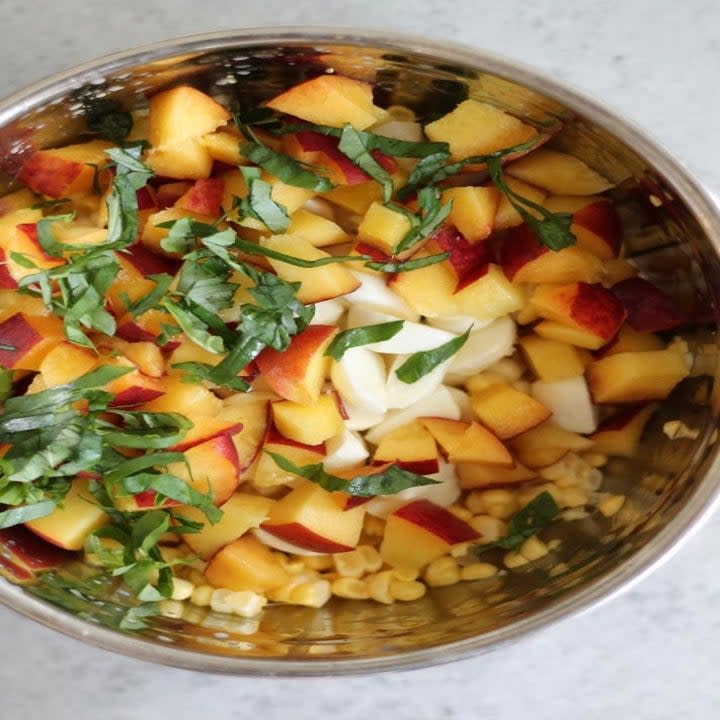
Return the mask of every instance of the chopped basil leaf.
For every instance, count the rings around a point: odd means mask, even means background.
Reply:
[[[16,507],[0,512],[0,529],[6,528],[21,524],[28,521],[37,519],[48,515],[55,510],[56,504],[51,500],[42,500],[33,504]]]
[[[355,164],[368,175],[382,185],[384,202],[389,202],[393,192],[393,182],[391,176],[377,161],[371,154],[371,150],[368,146],[367,137],[347,123],[343,127],[338,146],[338,150],[345,155]]]
[[[259,168],[239,166],[248,186],[248,195],[240,200],[238,206],[240,211],[244,216],[256,219],[262,223],[273,233],[283,233],[289,227],[289,217],[286,208],[272,199],[272,186],[267,182],[261,179]]]
[[[517,550],[525,540],[534,535],[551,523],[560,510],[552,495],[548,491],[544,491],[539,494],[523,508],[513,515],[510,520],[506,536],[492,542],[474,547],[475,554],[479,556],[491,549],[498,548],[509,550]]]
[[[418,352],[410,356],[396,371],[397,377],[406,384],[414,383],[451,357],[461,349],[468,339],[471,329],[470,327],[465,333],[431,350]]]
[[[396,494],[410,488],[436,484],[438,482],[428,477],[416,474],[394,465],[380,472],[356,476],[350,480],[329,474],[325,471],[322,463],[299,466],[283,456],[272,452],[266,449],[266,453],[271,456],[278,466],[287,472],[293,473],[313,482],[330,492],[340,492],[359,497],[371,497],[377,495],[387,495]]]
[[[52,257],[60,258],[63,257],[63,252],[66,248],[75,249],[86,249],[88,246],[67,246],[56,240],[51,228],[53,223],[58,222],[68,222],[74,219],[74,213],[64,214],[65,215],[48,216],[38,221],[36,226],[38,242],[45,252]]]
[[[131,132],[133,127],[133,119],[131,113],[123,110],[121,104],[115,100],[104,98],[93,98],[87,100],[85,104],[85,117],[87,126],[89,130],[116,144],[121,144]]]
[[[402,329],[404,322],[399,320],[348,329],[337,334],[325,352],[325,355],[330,357],[337,361],[341,359],[345,352],[351,348],[387,340],[395,336]]]
[[[445,261],[449,256],[448,252],[441,253],[419,258],[413,258],[404,261],[372,262],[366,262],[364,266],[380,272],[387,273],[407,272],[430,266]]]
[[[290,255],[238,238],[233,246],[247,254],[267,257],[278,260],[297,267],[308,268],[320,267],[325,265],[343,262],[359,262],[370,259],[365,255],[345,256],[332,256],[320,258],[313,260],[307,260]]]
[[[334,185],[328,179],[309,170],[292,157],[275,151],[268,147],[254,142],[246,142],[241,144],[240,151],[246,158],[289,185],[308,189],[318,192],[325,192],[333,189]]]
[[[173,277],[166,273],[152,275],[148,275],[147,278],[155,283],[155,287],[146,295],[134,302],[130,302],[126,304],[129,312],[135,317],[143,314],[157,307],[160,302],[167,292],[173,281]]]
[[[165,297],[160,305],[171,314],[182,330],[191,340],[204,349],[212,353],[219,354],[225,352],[225,346],[222,338],[208,332],[208,326],[195,315],[170,298]]]
[[[508,199],[527,225],[534,231],[540,242],[552,250],[557,251],[576,244],[576,239],[571,229],[572,215],[566,212],[552,212],[513,191],[506,183],[500,158],[490,158],[487,162],[488,171],[493,182]],[[540,214],[540,220],[527,210],[533,210]]]
[[[452,201],[442,204],[439,190],[434,187],[428,187],[420,190],[418,194],[419,215],[408,214],[412,226],[410,231],[402,238],[394,250],[395,254],[404,252],[414,247],[420,242],[430,236],[444,221],[448,216],[452,208]]]

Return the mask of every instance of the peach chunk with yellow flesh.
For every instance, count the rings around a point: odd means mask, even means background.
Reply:
[[[272,506],[269,520],[262,523],[262,529],[280,539],[312,552],[329,553],[345,552],[354,549],[358,544],[362,530],[365,511],[361,505],[348,510],[344,509],[333,494],[310,482],[304,482]]]
[[[49,352],[64,340],[64,333],[62,320],[55,316],[36,316],[18,312],[0,322],[0,366],[14,370],[38,370],[42,362]]]
[[[596,432],[589,437],[594,443],[594,451],[601,453],[626,457],[632,457],[635,453],[646,425],[650,418],[657,408],[657,404],[652,403],[645,405],[639,405],[622,410],[604,419],[600,424]]]
[[[380,554],[384,562],[395,568],[420,569],[436,558],[448,553],[453,545],[480,539],[477,531],[447,510],[427,500],[416,500],[396,510],[388,516],[380,550]]]
[[[592,195],[610,189],[613,185],[609,180],[598,173],[577,157],[557,151],[541,148],[505,166],[507,174],[556,195]]]
[[[469,242],[473,243],[486,239],[493,231],[495,218],[502,194],[495,186],[462,186],[446,189],[442,194],[443,203],[452,202],[452,208],[446,222],[456,227]]]
[[[535,284],[548,283],[598,282],[603,278],[604,268],[602,261],[593,254],[578,247],[572,246],[556,251],[551,250],[539,241],[538,237],[528,225],[522,224],[508,231],[501,248],[501,265],[507,277],[514,282]]]
[[[511,228],[521,224],[525,221],[508,197],[509,196],[502,194],[494,220],[494,228],[496,231]],[[547,195],[547,193],[541,189],[510,176],[506,176],[505,181],[509,189],[520,197],[538,205],[542,205]],[[531,215],[539,217],[539,214],[528,206],[526,209]]]
[[[514,463],[512,456],[503,444],[490,430],[476,422],[466,422],[444,418],[421,418],[420,422],[432,435],[444,451],[451,463],[474,462],[494,466],[512,467]]]
[[[56,198],[87,194],[91,191],[95,177],[97,167],[104,167],[110,159],[105,152],[112,144],[102,140],[95,140],[85,143],[67,145],[63,147],[37,151],[28,157],[21,170],[18,179],[36,193]]]
[[[605,357],[590,364],[587,370],[588,384],[595,403],[633,403],[665,399],[675,386],[689,374],[689,369],[683,356],[673,349],[655,351],[618,353]]]
[[[297,296],[301,303],[308,304],[330,299],[350,293],[359,287],[360,283],[345,266],[339,263],[307,268],[290,264],[270,257],[269,262],[279,277],[288,282],[297,282],[301,283]],[[262,247],[304,260],[312,261],[330,257],[330,254],[314,246],[311,242],[301,235],[276,235],[268,238],[263,238],[261,242]]]
[[[322,394],[316,402],[310,405],[303,405],[287,400],[279,401],[272,403],[272,410],[275,426],[280,433],[289,439],[308,445],[316,445],[325,441],[341,432],[343,427],[343,420],[340,414],[336,397],[329,394]]]
[[[89,350],[80,347],[69,342],[61,342],[48,353],[40,364],[39,369],[46,387],[51,387],[68,383],[93,370],[98,364],[97,356]]]
[[[255,360],[263,377],[272,390],[285,399],[301,404],[310,405],[319,399],[322,386],[329,368],[329,359],[324,353],[339,330],[331,325],[311,325],[293,337],[287,349],[281,352],[270,348],[263,350]]]
[[[202,510],[193,506],[181,506],[173,510],[183,517],[204,524],[200,532],[184,534],[183,538],[188,546],[203,559],[207,559],[215,555],[219,550],[242,536],[251,529],[257,527],[269,517],[269,512],[275,501],[270,498],[238,492],[232,495],[220,508],[224,515],[214,524],[208,522]]]
[[[384,112],[373,103],[372,86],[368,83],[343,76],[326,74],[322,75],[294,86],[267,102],[267,106],[281,113],[293,116],[312,123],[340,127],[349,122],[356,130],[363,130],[378,121]]]
[[[486,489],[507,487],[528,482],[537,478],[537,472],[517,462],[514,467],[508,468],[499,467],[473,462],[462,462],[455,465],[455,469],[458,477],[458,483],[461,489],[470,489],[481,488]]]
[[[471,99],[462,102],[451,112],[425,126],[425,132],[429,139],[436,142],[449,142],[453,160],[461,160],[472,156],[490,153],[526,142],[538,134],[536,130],[513,116],[492,105]]]
[[[299,208],[291,216],[287,234],[302,236],[316,247],[325,247],[343,243],[348,240],[348,236],[344,229],[332,220],[303,208]]]
[[[170,463],[167,467],[167,472],[181,478],[191,487],[204,494],[210,494],[214,503],[221,506],[232,496],[239,484],[239,474],[240,470],[236,449],[229,435],[222,435],[198,444],[185,451],[185,462]]]
[[[471,402],[473,410],[481,422],[486,426],[500,439],[508,439],[525,432],[548,419],[551,414],[550,410],[529,395],[504,383],[497,383],[479,391],[471,392]]]
[[[409,218],[401,212],[385,205],[380,202],[373,202],[363,217],[357,229],[358,236],[361,242],[371,245],[387,255],[392,256],[395,252],[395,248],[412,228]]]
[[[310,445],[294,441],[283,436],[274,425],[270,422],[262,447],[263,451],[267,450],[269,452],[261,452],[254,467],[252,474],[252,482],[255,487],[262,489],[282,485],[297,479],[296,475],[281,468],[268,453],[271,452],[282,456],[299,466],[321,463],[325,455],[326,448],[324,443]]]
[[[240,471],[240,480],[244,479],[257,456],[267,432],[270,419],[270,402],[267,394],[256,392],[232,395],[224,401],[223,407],[217,415],[215,419],[241,424],[243,428],[238,432],[233,433],[231,437],[237,452]]]
[[[540,317],[564,325],[572,330],[578,330],[584,337],[578,336],[573,344],[593,350],[601,347],[611,340],[618,331],[626,316],[626,312],[621,302],[608,290],[601,285],[582,282],[556,286],[550,285],[537,287],[531,298],[531,304]],[[581,346],[578,340],[584,342]]]
[[[431,433],[417,421],[415,421],[390,431],[382,437],[375,452],[373,460],[375,464],[388,463],[394,463],[407,470],[422,475],[426,475],[438,472],[438,454],[435,441]]]
[[[109,517],[89,492],[87,479],[79,478],[74,480],[62,503],[51,514],[24,523],[28,528],[51,544],[69,550],[79,550],[83,548],[86,537],[89,533],[103,526],[109,521]]]
[[[550,382],[583,375],[585,367],[579,352],[576,346],[532,334],[522,337],[519,341],[520,348],[530,368],[539,380]]]
[[[245,535],[220,549],[210,562],[205,571],[205,577],[211,585],[236,591],[246,590],[261,593],[275,589],[290,582],[290,577],[284,569],[278,557],[265,545],[251,535]]]
[[[604,357],[615,354],[627,352],[648,351],[664,350],[666,345],[661,338],[652,333],[646,332],[640,332],[634,329],[626,322],[611,341],[597,352],[597,357]]]
[[[531,468],[537,468],[549,466],[561,459],[570,451],[579,452],[587,450],[593,447],[593,441],[576,433],[562,429],[551,421],[547,421],[536,427],[529,430],[514,438],[510,444],[516,459],[521,463]]]

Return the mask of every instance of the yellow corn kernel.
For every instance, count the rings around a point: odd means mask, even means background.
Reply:
[[[526,565],[529,563],[528,559],[519,553],[514,551],[509,551],[504,557],[503,561],[506,567],[510,569],[518,568]]]
[[[465,499],[465,505],[472,514],[483,514],[486,512],[486,508],[484,500],[484,491],[474,490],[469,493]]]
[[[367,514],[364,519],[363,528],[364,534],[370,537],[381,537],[384,535],[385,525],[385,521],[380,518]]]
[[[621,509],[625,502],[626,498],[624,495],[606,495],[597,505],[598,510],[606,517],[611,517],[617,513]]]
[[[322,607],[329,599],[331,595],[331,584],[325,580],[317,580],[312,582],[302,583],[294,587],[290,593],[290,602],[301,605],[316,608]]]
[[[585,506],[588,501],[588,494],[580,488],[574,487],[562,489],[561,498],[561,504],[565,507],[573,508]]]
[[[349,577],[341,577],[332,582],[331,589],[332,593],[338,597],[350,599],[368,599],[369,593],[367,583],[357,578]]]
[[[229,599],[233,593],[233,591],[226,588],[216,588],[212,593],[210,601],[210,606],[213,611],[221,613],[230,614],[232,613],[232,607],[230,604]]]
[[[161,600],[158,606],[160,615],[167,618],[178,619],[182,618],[185,606],[182,602],[175,600]]]
[[[505,536],[507,532],[507,524],[503,521],[489,515],[478,515],[469,520],[469,525],[480,534],[480,542],[491,542]]]
[[[604,454],[596,452],[587,452],[582,455],[583,459],[592,467],[597,468],[604,466],[608,461],[608,456]]]
[[[511,492],[501,489],[495,489],[491,490],[487,490],[483,492],[483,500],[487,514],[499,519],[507,519],[515,512],[516,508],[515,497]]]
[[[351,578],[360,578],[365,572],[365,562],[362,554],[357,550],[346,552],[333,554],[332,557],[335,567],[340,576]]]
[[[383,566],[383,561],[377,549],[370,545],[359,545],[357,551],[362,558],[366,572],[377,572]]]
[[[318,571],[328,570],[333,567],[333,560],[331,555],[321,555],[319,556],[306,556],[302,558],[302,560],[307,568]]]
[[[393,580],[390,584],[390,594],[394,600],[405,601],[413,601],[422,597],[426,592],[426,587],[423,583],[416,581],[411,581]]]
[[[190,602],[195,605],[201,607],[205,607],[210,605],[212,596],[214,589],[212,586],[206,584],[202,584],[195,587],[190,598]]]
[[[452,505],[446,508],[446,509],[461,520],[466,521],[470,519],[473,514],[470,510],[459,505]]]
[[[235,591],[227,598],[227,602],[230,607],[233,614],[246,618],[253,618],[259,614],[267,603],[267,599],[263,596],[255,592],[249,591]]]
[[[497,574],[498,570],[494,565],[486,562],[476,562],[465,566],[460,569],[460,576],[462,581],[468,581],[491,578]]]
[[[569,568],[566,563],[561,562],[551,568],[549,572],[550,577],[554,577],[560,575],[566,572]]]
[[[190,598],[195,588],[195,585],[187,580],[175,577],[172,582],[172,588],[171,599],[179,601],[186,600]]]
[[[395,568],[392,570],[393,578],[396,580],[405,582],[409,582],[414,581],[418,578],[419,574],[418,570],[414,568]]]
[[[534,561],[546,556],[549,553],[547,545],[536,536],[532,536],[524,541],[519,550],[520,554],[528,560],[530,561]]]
[[[393,571],[387,570],[382,572],[371,575],[366,579],[369,596],[376,601],[385,604],[393,604],[393,597],[390,588],[393,581]]]
[[[289,557],[283,553],[274,553],[283,569],[290,575],[295,575],[302,572],[307,568],[302,558],[296,557]]]
[[[430,562],[425,571],[424,576],[425,582],[432,587],[438,587],[456,584],[460,581],[460,570],[458,564],[454,558],[450,556],[443,556]]]
[[[470,550],[476,543],[472,542],[463,542],[452,546],[450,550],[450,555],[455,558],[459,558],[464,557],[469,554]]]
[[[195,585],[198,586],[206,584],[206,581],[203,573],[197,569],[191,568],[187,574],[186,578]]]

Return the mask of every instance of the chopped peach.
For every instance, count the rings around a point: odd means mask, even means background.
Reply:
[[[453,205],[447,220],[450,224],[455,226],[467,240],[473,243],[486,239],[493,231],[495,218],[501,195],[500,191],[493,186],[466,186],[450,188],[444,191],[442,195],[444,203],[452,201]]]
[[[525,432],[548,419],[552,413],[547,408],[529,395],[503,383],[499,382],[471,395],[472,408],[482,423],[487,426],[499,439],[508,439]]]
[[[531,334],[523,337],[519,341],[520,347],[531,369],[540,380],[550,382],[580,375],[584,373],[584,366],[577,348],[569,344]]]
[[[432,435],[420,423],[416,421],[387,432],[380,441],[374,455],[375,464],[393,462],[409,471],[424,475],[432,474],[438,472],[438,455],[436,445]]]
[[[537,476],[537,472],[519,463],[509,468],[492,466],[474,462],[462,462],[455,466],[458,477],[459,486],[463,489],[472,489],[481,488],[485,489],[506,487],[524,483],[534,480]]]
[[[272,410],[275,426],[281,434],[290,439],[307,445],[316,445],[325,441],[341,432],[343,424],[335,396],[324,394],[313,405],[303,405],[287,400],[279,401],[272,403]]]
[[[571,451],[577,452],[587,450],[593,447],[593,441],[578,434],[562,429],[551,421],[547,421],[514,438],[511,442],[512,449],[518,461],[531,468],[545,467],[555,463]]]

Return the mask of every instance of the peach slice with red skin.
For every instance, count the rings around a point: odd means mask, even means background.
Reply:
[[[281,352],[267,347],[255,359],[261,374],[272,390],[285,399],[302,404],[310,405],[318,400],[328,367],[328,359],[324,355],[325,351],[338,331],[338,328],[328,325],[311,325],[293,337],[287,349]]]
[[[479,539],[479,533],[466,523],[447,510],[427,500],[416,500],[396,510],[388,516],[380,552],[383,561],[394,568],[420,569],[436,558],[448,553],[451,547],[459,543],[475,541]]]
[[[600,285],[580,282],[557,286],[538,286],[531,298],[532,306],[541,317],[554,321],[587,334],[592,338],[585,347],[589,349],[599,349],[615,336],[626,317],[626,310],[620,301],[607,289]]]
[[[183,439],[169,450],[177,452],[183,452],[197,445],[223,435],[233,436],[244,428],[242,422],[233,422],[213,417],[185,415],[194,424],[188,430]]]
[[[448,263],[453,269],[457,278],[455,289],[456,293],[487,274],[492,258],[492,253],[489,247],[483,243],[470,243],[459,230],[446,224],[433,234],[428,248],[434,252],[448,252]]]
[[[621,281],[612,286],[611,291],[620,301],[624,306],[627,312],[627,323],[636,331],[646,333],[654,333],[674,329],[686,321],[685,315],[676,307],[675,302],[651,282],[641,277],[633,277]]]
[[[511,467],[515,464],[512,456],[500,440],[489,430],[476,422],[466,422],[444,418],[421,418],[419,422],[429,431],[442,448],[450,462],[454,463],[465,462],[475,462],[495,466]]]
[[[373,464],[393,463],[411,472],[422,475],[437,473],[439,468],[437,449],[434,438],[430,432],[418,422],[413,422],[390,431],[380,441],[374,455]]]
[[[645,427],[650,418],[657,408],[657,404],[652,403],[626,408],[604,419],[590,438],[595,444],[593,450],[602,454],[632,457],[635,453]]]
[[[8,369],[17,370],[38,370],[45,356],[55,347],[64,340],[63,322],[55,316],[34,316],[20,312],[12,315],[0,323],[0,365]]]
[[[640,332],[632,328],[626,321],[612,340],[606,345],[596,351],[595,356],[598,358],[623,352],[664,350],[666,346],[662,339],[652,333],[644,332]]]
[[[15,526],[0,530],[0,573],[7,575],[15,582],[27,582],[34,579],[37,573],[54,569],[62,566],[73,558],[72,553],[47,542],[23,526]]]
[[[220,178],[200,178],[175,202],[175,207],[187,210],[204,216],[215,217],[220,214],[221,205],[224,194],[224,181]]]

